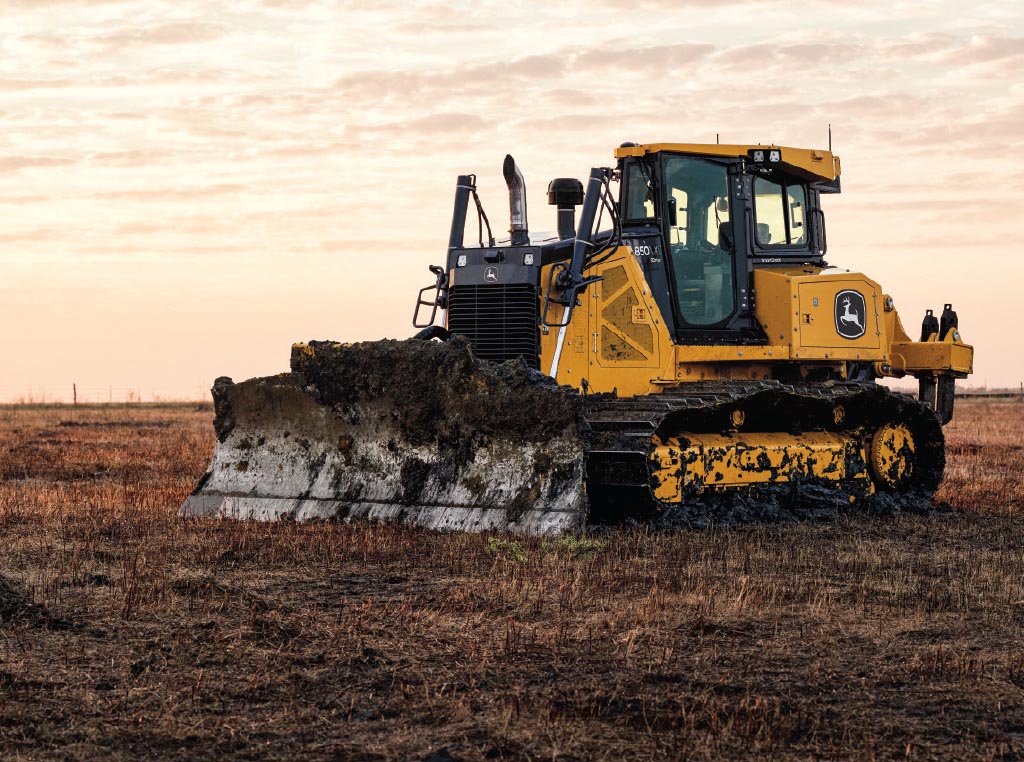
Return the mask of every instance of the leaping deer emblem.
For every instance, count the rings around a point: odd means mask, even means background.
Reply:
[[[864,329],[860,321],[859,315],[855,312],[851,312],[850,308],[851,300],[848,296],[843,299],[844,310],[844,314],[840,315],[839,319],[842,323],[855,325],[858,328],[863,331]]]

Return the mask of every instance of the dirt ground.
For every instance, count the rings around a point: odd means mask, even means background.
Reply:
[[[1018,402],[963,402],[947,432],[949,465],[940,496],[954,511],[930,516],[663,533],[624,529],[555,542],[370,526],[259,524],[177,519],[174,512],[210,459],[214,438],[211,410],[190,406],[4,407],[0,416],[0,760],[180,759],[443,760],[742,759],[1024,759],[1024,406]]]

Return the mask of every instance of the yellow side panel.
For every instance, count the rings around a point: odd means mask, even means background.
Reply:
[[[601,275],[604,279],[586,290],[573,313],[572,323],[563,330],[552,326],[541,338],[541,370],[549,375],[554,368],[556,381],[579,388],[585,378],[592,392],[616,391],[621,397],[655,393],[660,390],[658,382],[675,377],[673,344],[639,265],[630,248],[623,246],[614,251],[608,260],[587,271],[586,275]],[[551,319],[562,319],[561,306],[552,309]],[[543,283],[547,282],[547,272],[541,274]]]
[[[799,341],[801,346],[811,348],[836,348],[848,354],[851,349],[876,349],[880,348],[879,301],[882,296],[865,282],[849,281],[813,281],[798,283],[798,308],[795,315],[799,322]],[[865,315],[860,314],[859,305],[851,306],[850,302],[857,298],[852,294],[844,299],[843,295],[846,291],[855,292],[863,297],[866,308]],[[839,332],[841,328],[855,332],[864,331],[862,336],[852,339],[844,338]]]
[[[866,361],[877,362],[883,360],[889,340],[885,333],[888,327],[878,314],[883,310],[884,298],[879,285],[862,274],[815,268],[788,269],[755,269],[755,313],[771,344],[788,346],[790,360]],[[865,301],[861,308],[858,297],[852,296],[849,308],[843,303],[843,291],[855,291]],[[840,320],[845,335],[839,333]],[[856,335],[862,328],[864,334]]]
[[[767,335],[771,344],[787,346],[787,356],[795,338],[794,326],[794,307],[792,274],[788,271],[761,269],[756,269],[754,273],[755,317]]]
[[[631,263],[621,258],[597,268],[597,273],[605,279],[594,287],[598,297],[595,301],[598,351],[596,357],[598,365],[604,368],[626,367],[637,368],[657,368],[659,364],[659,344],[655,330],[655,318],[645,297],[646,283],[631,278],[627,268]]]

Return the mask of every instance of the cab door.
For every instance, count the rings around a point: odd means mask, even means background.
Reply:
[[[680,329],[726,328],[737,311],[736,287],[735,244],[732,238],[729,163],[708,158],[674,155],[667,155],[663,160],[663,224]]]

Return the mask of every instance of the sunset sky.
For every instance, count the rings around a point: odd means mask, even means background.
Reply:
[[[793,2],[789,0],[590,0],[586,2],[367,2],[316,0],[2,0],[0,30],[0,400],[68,398],[75,382],[82,398],[201,396],[219,374],[240,379],[287,370],[290,343],[310,339],[353,340],[408,336],[415,291],[430,281],[427,265],[443,262],[455,175],[476,172],[494,227],[507,229],[507,204],[500,166],[506,152],[514,154],[527,179],[531,229],[555,228],[544,192],[552,176],[586,176],[590,167],[612,163],[612,149],[623,141],[770,142],[826,148],[828,123],[843,164],[843,195],[826,198],[831,263],[870,274],[892,295],[912,335],[925,309],[954,303],[965,339],[977,347],[975,385],[1017,385],[1023,378],[1024,174],[1016,168],[1024,147],[1024,13],[1021,2]]]

